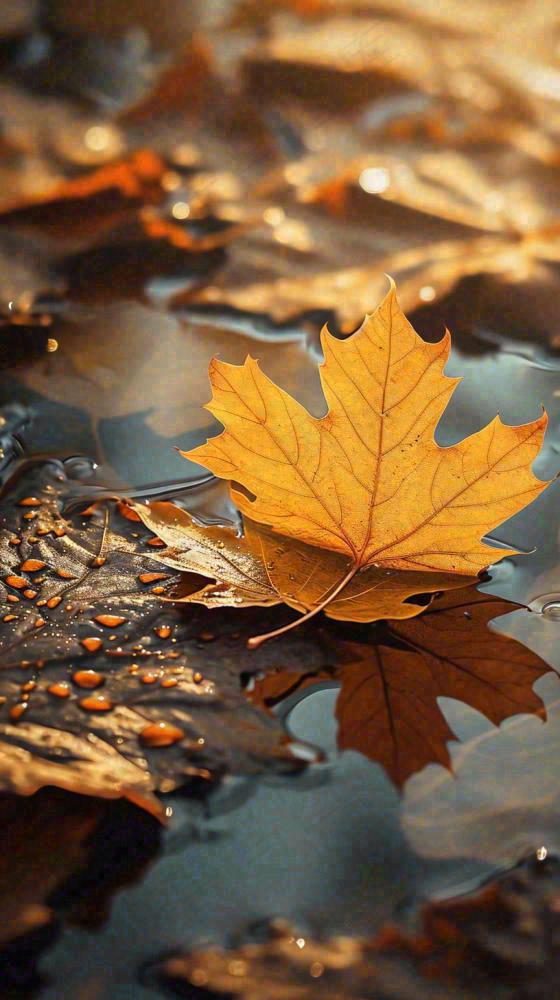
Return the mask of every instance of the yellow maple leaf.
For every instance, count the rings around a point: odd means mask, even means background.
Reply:
[[[241,367],[214,360],[209,365],[213,396],[207,408],[224,425],[224,432],[183,455],[231,482],[231,495],[246,519],[246,548],[258,560],[257,543],[270,587],[281,599],[312,614],[326,607],[333,617],[373,620],[383,617],[407,617],[422,610],[420,606],[402,606],[406,596],[453,587],[453,574],[473,577],[491,563],[515,550],[494,549],[481,541],[482,536],[535,499],[548,484],[532,475],[531,466],[540,449],[547,420],[545,412],[533,422],[518,426],[504,425],[498,416],[479,432],[452,446],[441,448],[434,439],[435,428],[459,380],[443,375],[450,348],[449,332],[436,344],[424,343],[400,310],[393,281],[387,296],[352,336],[340,341],[324,329],[321,337],[325,361],[320,365],[321,382],[328,410],[318,419],[263,373],[250,356]]]

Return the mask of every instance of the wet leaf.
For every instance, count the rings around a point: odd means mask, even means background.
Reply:
[[[505,426],[498,417],[485,428],[458,444],[442,450],[434,441],[434,430],[458,381],[442,375],[450,347],[449,335],[435,345],[421,341],[398,306],[393,285],[382,303],[353,336],[342,342],[323,330],[322,344],[325,360],[320,369],[322,387],[329,409],[324,418],[314,418],[295,400],[266,377],[250,356],[240,368],[214,359],[209,369],[214,398],[206,407],[226,427],[221,435],[182,455],[205,466],[222,479],[232,480],[231,497],[246,517],[276,531],[290,541],[286,548],[274,541],[281,560],[269,559],[270,545],[261,545],[271,584],[291,601],[290,578],[294,578],[296,601],[314,612],[332,604],[340,593],[354,605],[366,590],[366,600],[360,599],[359,620],[410,616],[410,605],[403,610],[404,595],[439,589],[438,574],[475,575],[493,560],[497,552],[479,541],[486,532],[536,498],[547,484],[535,478],[529,469],[540,448],[547,416],[520,427]],[[408,581],[406,594],[393,593],[395,572],[422,573],[416,592]],[[301,543],[318,549],[313,558],[300,550]],[[345,589],[360,579],[363,585],[356,595]],[[320,550],[329,552],[328,567],[319,557]],[[391,574],[386,588],[384,572]]]
[[[330,672],[314,679],[310,671],[303,673],[303,686],[293,672],[284,670],[256,682],[249,698],[266,708],[278,703],[288,692],[308,688],[329,678],[342,684],[335,710],[338,726],[338,748],[355,750],[381,764],[398,785],[430,763],[438,763],[446,769],[452,765],[447,745],[454,736],[437,702],[438,697],[455,698],[484,713],[496,725],[517,713],[543,714],[542,701],[532,688],[536,680],[549,670],[547,663],[520,643],[489,629],[487,623],[519,607],[470,587],[438,596],[415,621],[398,621],[376,626],[366,643],[334,637]],[[439,779],[454,798],[454,764],[452,777],[447,770],[439,770]],[[542,723],[535,718],[526,724],[540,729]]]
[[[226,771],[257,772],[263,767],[291,769],[314,757],[314,750],[297,748],[278,723],[246,704],[239,677],[250,668],[244,640],[255,622],[216,620],[213,633],[204,612],[195,615],[162,603],[162,597],[173,576],[149,556],[159,550],[138,522],[122,517],[112,504],[72,522],[61,517],[60,493],[71,488],[56,463],[22,477],[2,508],[5,526],[0,536],[2,571],[2,642],[0,658],[0,787],[26,795],[45,785],[111,798],[125,796],[158,815],[162,810],[153,792],[167,791],[192,780],[208,784]],[[298,663],[302,647],[296,642],[288,656]],[[317,644],[312,655],[320,665],[325,658]],[[266,655],[252,662],[255,670],[268,663]]]
[[[469,897],[427,904],[423,909],[418,929],[409,931],[390,924],[370,939],[343,937],[317,939],[279,919],[264,926],[257,942],[229,950],[214,948],[180,953],[160,960],[153,969],[158,982],[180,997],[195,989],[198,997],[238,997],[244,1000],[316,1000],[338,1000],[342,996],[358,1000],[475,1000],[481,996],[499,996],[507,1000],[518,1000],[526,996],[545,999],[558,972],[557,952],[559,880],[556,864],[540,866],[531,861]]]
[[[264,606],[283,602],[301,611],[316,607],[332,586],[332,581],[344,575],[348,563],[342,555],[282,537],[246,517],[243,522],[244,535],[240,538],[234,528],[200,526],[189,513],[172,504],[155,502],[147,505],[131,503],[131,508],[149,529],[166,542],[167,547],[157,561],[189,574],[200,574],[203,580],[185,578],[172,595],[183,602],[201,603],[208,607]],[[462,587],[466,578],[455,573],[409,571],[392,568],[372,567],[352,578],[339,597],[335,597],[324,610],[330,618],[371,622],[373,613],[378,618],[394,616],[405,618],[417,615],[423,606],[407,600],[420,593]]]

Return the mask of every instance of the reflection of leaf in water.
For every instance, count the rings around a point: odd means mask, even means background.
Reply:
[[[353,749],[382,764],[395,782],[401,784],[412,774],[435,761],[447,768],[451,762],[446,743],[454,737],[438,705],[437,698],[444,696],[461,700],[483,712],[497,724],[509,716],[523,712],[539,712],[543,704],[532,688],[533,683],[549,669],[543,660],[519,643],[488,629],[488,622],[517,606],[471,588],[438,597],[420,617],[375,627],[368,643],[333,639],[333,665],[328,676],[341,682],[341,689],[335,709],[338,722],[338,744],[341,749]],[[294,688],[295,673],[284,670],[279,677],[275,675],[257,681],[250,698],[260,705],[270,705]],[[307,670],[304,687],[309,687],[313,682]],[[454,781],[443,768],[440,773],[449,778],[449,788]]]
[[[25,477],[2,508],[6,526],[1,536],[2,576],[2,625],[0,733],[0,782],[4,788],[26,794],[46,784],[112,798],[126,796],[157,813],[153,790],[169,790],[193,778],[207,782],[226,771],[252,772],[267,768],[289,769],[302,763],[280,724],[249,706],[240,689],[240,674],[267,666],[267,652],[255,659],[245,648],[245,639],[254,627],[252,619],[208,619],[207,613],[190,614],[160,601],[171,575],[149,557],[158,550],[139,523],[120,517],[113,509],[72,525],[59,516],[56,495],[62,484],[48,469]],[[299,663],[304,647],[301,638],[284,647],[290,662]],[[319,668],[325,659],[317,642],[309,653]]]
[[[523,714],[497,727],[487,725],[471,739],[451,745],[450,753],[453,776],[439,767],[430,767],[418,774],[407,784],[403,808],[403,823],[408,838],[419,853],[431,857],[475,857],[497,864],[512,863],[523,854],[544,844],[552,851],[558,846],[558,825],[560,809],[556,763],[558,758],[560,735],[560,681],[551,673],[537,687],[545,702],[547,721]],[[479,711],[487,715],[483,706],[479,706]],[[453,712],[449,719],[453,726]]]
[[[460,899],[427,904],[423,909],[419,929],[413,932],[391,925],[381,929],[376,937],[369,939],[342,937],[318,940],[278,919],[263,928],[267,939],[229,950],[211,948],[164,957],[155,966],[156,981],[178,996],[198,996],[238,998],[244,1000],[341,1000],[478,1000],[481,996],[517,1000],[523,997],[548,998],[558,973],[557,943],[559,878],[556,868],[528,863],[477,893]]]

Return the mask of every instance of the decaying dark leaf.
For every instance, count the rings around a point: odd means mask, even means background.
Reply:
[[[420,929],[414,934],[389,925],[372,939],[346,938],[315,939],[279,920],[269,925],[265,943],[250,943],[230,952],[212,948],[165,958],[155,968],[156,978],[177,996],[194,995],[201,998],[239,997],[243,1000],[338,1000],[342,997],[354,1000],[478,1000],[482,996],[500,997],[504,1000],[547,1000],[560,972],[558,959],[560,882],[557,862],[530,861],[470,897],[426,905],[422,911]]]
[[[382,764],[398,785],[429,763],[451,764],[447,744],[454,736],[438,706],[437,697],[444,696],[461,700],[482,712],[496,724],[509,716],[526,712],[543,713],[542,701],[531,686],[549,669],[545,661],[518,642],[488,629],[488,622],[519,607],[470,587],[438,596],[419,618],[375,626],[366,643],[335,638],[330,677],[342,683],[336,706],[339,748],[356,750]],[[268,706],[278,703],[283,695],[298,688],[295,673],[286,671],[257,681],[249,697],[257,704]],[[306,669],[304,686],[308,688],[314,682]],[[323,673],[316,680],[326,679]]]
[[[160,808],[152,792],[169,791],[192,778],[207,782],[226,771],[253,772],[265,767],[291,768],[315,757],[313,750],[295,745],[277,722],[248,705],[240,689],[242,672],[262,669],[270,662],[266,654],[254,660],[244,646],[254,622],[218,620],[163,604],[161,598],[174,576],[149,557],[158,542],[136,522],[121,516],[112,504],[71,522],[60,516],[60,492],[69,487],[56,463],[22,477],[2,506],[4,525],[0,538],[2,566],[2,637],[0,685],[0,786],[26,795],[45,784],[107,797],[125,796],[159,814]],[[302,639],[285,650],[291,662],[300,662]],[[325,655],[316,642],[312,656],[319,667]]]

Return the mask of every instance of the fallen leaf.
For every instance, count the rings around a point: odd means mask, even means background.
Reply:
[[[519,1000],[523,997],[547,998],[550,994],[550,985],[558,975],[557,949],[559,882],[555,865],[538,865],[532,859],[473,894],[455,899],[427,903],[422,909],[415,929],[386,925],[372,938],[346,937],[317,938],[279,919],[265,923],[258,940],[232,949],[202,948],[161,957],[154,965],[150,979],[180,997],[194,989],[202,997],[238,997],[242,1000],[338,1000],[343,996],[353,1000],[476,1000],[482,996],[499,996],[506,1000]]]
[[[24,471],[1,505],[4,527],[0,534],[2,644],[0,655],[0,788],[27,795],[46,784],[106,798],[125,797],[160,816],[161,807],[154,794],[194,781],[209,785],[226,772],[253,773],[264,767],[293,770],[316,756],[312,748],[299,749],[280,724],[246,703],[240,680],[246,670],[265,668],[270,661],[267,651],[259,660],[246,650],[245,639],[255,628],[255,618],[233,622],[217,619],[212,633],[205,609],[189,614],[161,600],[175,575],[152,559],[153,539],[138,522],[122,517],[114,505],[99,505],[85,518],[64,518],[59,508],[72,486],[55,463]],[[291,662],[299,662],[304,648],[299,639],[286,654]],[[319,644],[306,652],[320,666],[325,660]],[[271,624],[286,621],[276,614]]]
[[[454,573],[473,576],[496,559],[496,550],[480,542],[481,536],[536,498],[547,485],[529,470],[539,451],[546,423],[546,415],[520,427],[503,425],[499,417],[466,440],[442,450],[434,440],[434,430],[458,381],[442,375],[451,345],[448,333],[437,345],[422,342],[400,310],[393,286],[381,304],[354,335],[342,342],[323,330],[322,343],[325,360],[320,367],[321,384],[329,409],[319,420],[263,374],[251,357],[239,368],[214,359],[209,369],[214,398],[206,407],[224,424],[223,434],[182,455],[209,468],[216,476],[232,481],[231,496],[245,517],[268,526],[290,540],[342,556],[344,565],[339,565],[309,609],[313,614],[334,601],[361,572],[374,573],[376,600],[383,596],[378,614],[373,601],[368,613],[369,620],[402,616],[403,595],[390,599],[378,577],[385,571],[423,572],[422,586],[414,592],[440,589],[435,574],[432,586],[426,584],[426,573]],[[306,568],[316,573],[322,563],[307,559]],[[501,549],[499,558],[514,552]],[[287,574],[277,570],[283,584]]]
[[[165,193],[160,183],[166,170],[163,160],[150,149],[137,151],[111,164],[102,166],[79,177],[55,184],[43,193],[24,202],[5,206],[0,216],[0,226],[32,227],[52,236],[65,238],[78,237],[82,240],[96,236],[110,228],[127,213],[143,204],[156,204],[162,201]]]
[[[535,681],[551,668],[536,654],[517,641],[488,628],[489,622],[520,607],[469,587],[436,597],[416,621],[395,621],[376,626],[366,643],[331,636],[331,668],[314,678],[309,668],[296,672],[283,670],[257,680],[249,696],[255,704],[270,708],[294,690],[301,691],[330,678],[342,684],[335,710],[338,726],[337,742],[340,749],[355,750],[382,765],[395,783],[400,785],[431,762],[448,769],[451,760],[447,745],[454,735],[436,701],[440,696],[457,699],[484,713],[495,725],[518,713],[544,714],[543,703],[532,687]],[[454,780],[445,769],[438,772],[440,783],[451,788]],[[542,723],[535,719],[526,724],[540,730]]]
[[[165,541],[167,547],[157,559],[164,565],[197,577],[185,579],[173,593],[174,599],[189,603],[202,603],[208,607],[266,605],[283,602],[302,612],[316,607],[332,586],[332,580],[344,575],[348,561],[339,554],[288,539],[247,518],[243,520],[244,536],[240,537],[234,528],[202,526],[186,511],[170,503],[155,502],[150,504],[131,503],[130,508],[156,536]],[[353,578],[344,589],[324,610],[329,617],[346,620],[364,621],[391,616],[405,618],[417,615],[423,606],[407,600],[417,594],[462,587],[466,578],[455,573],[408,571],[392,568],[371,567]]]

